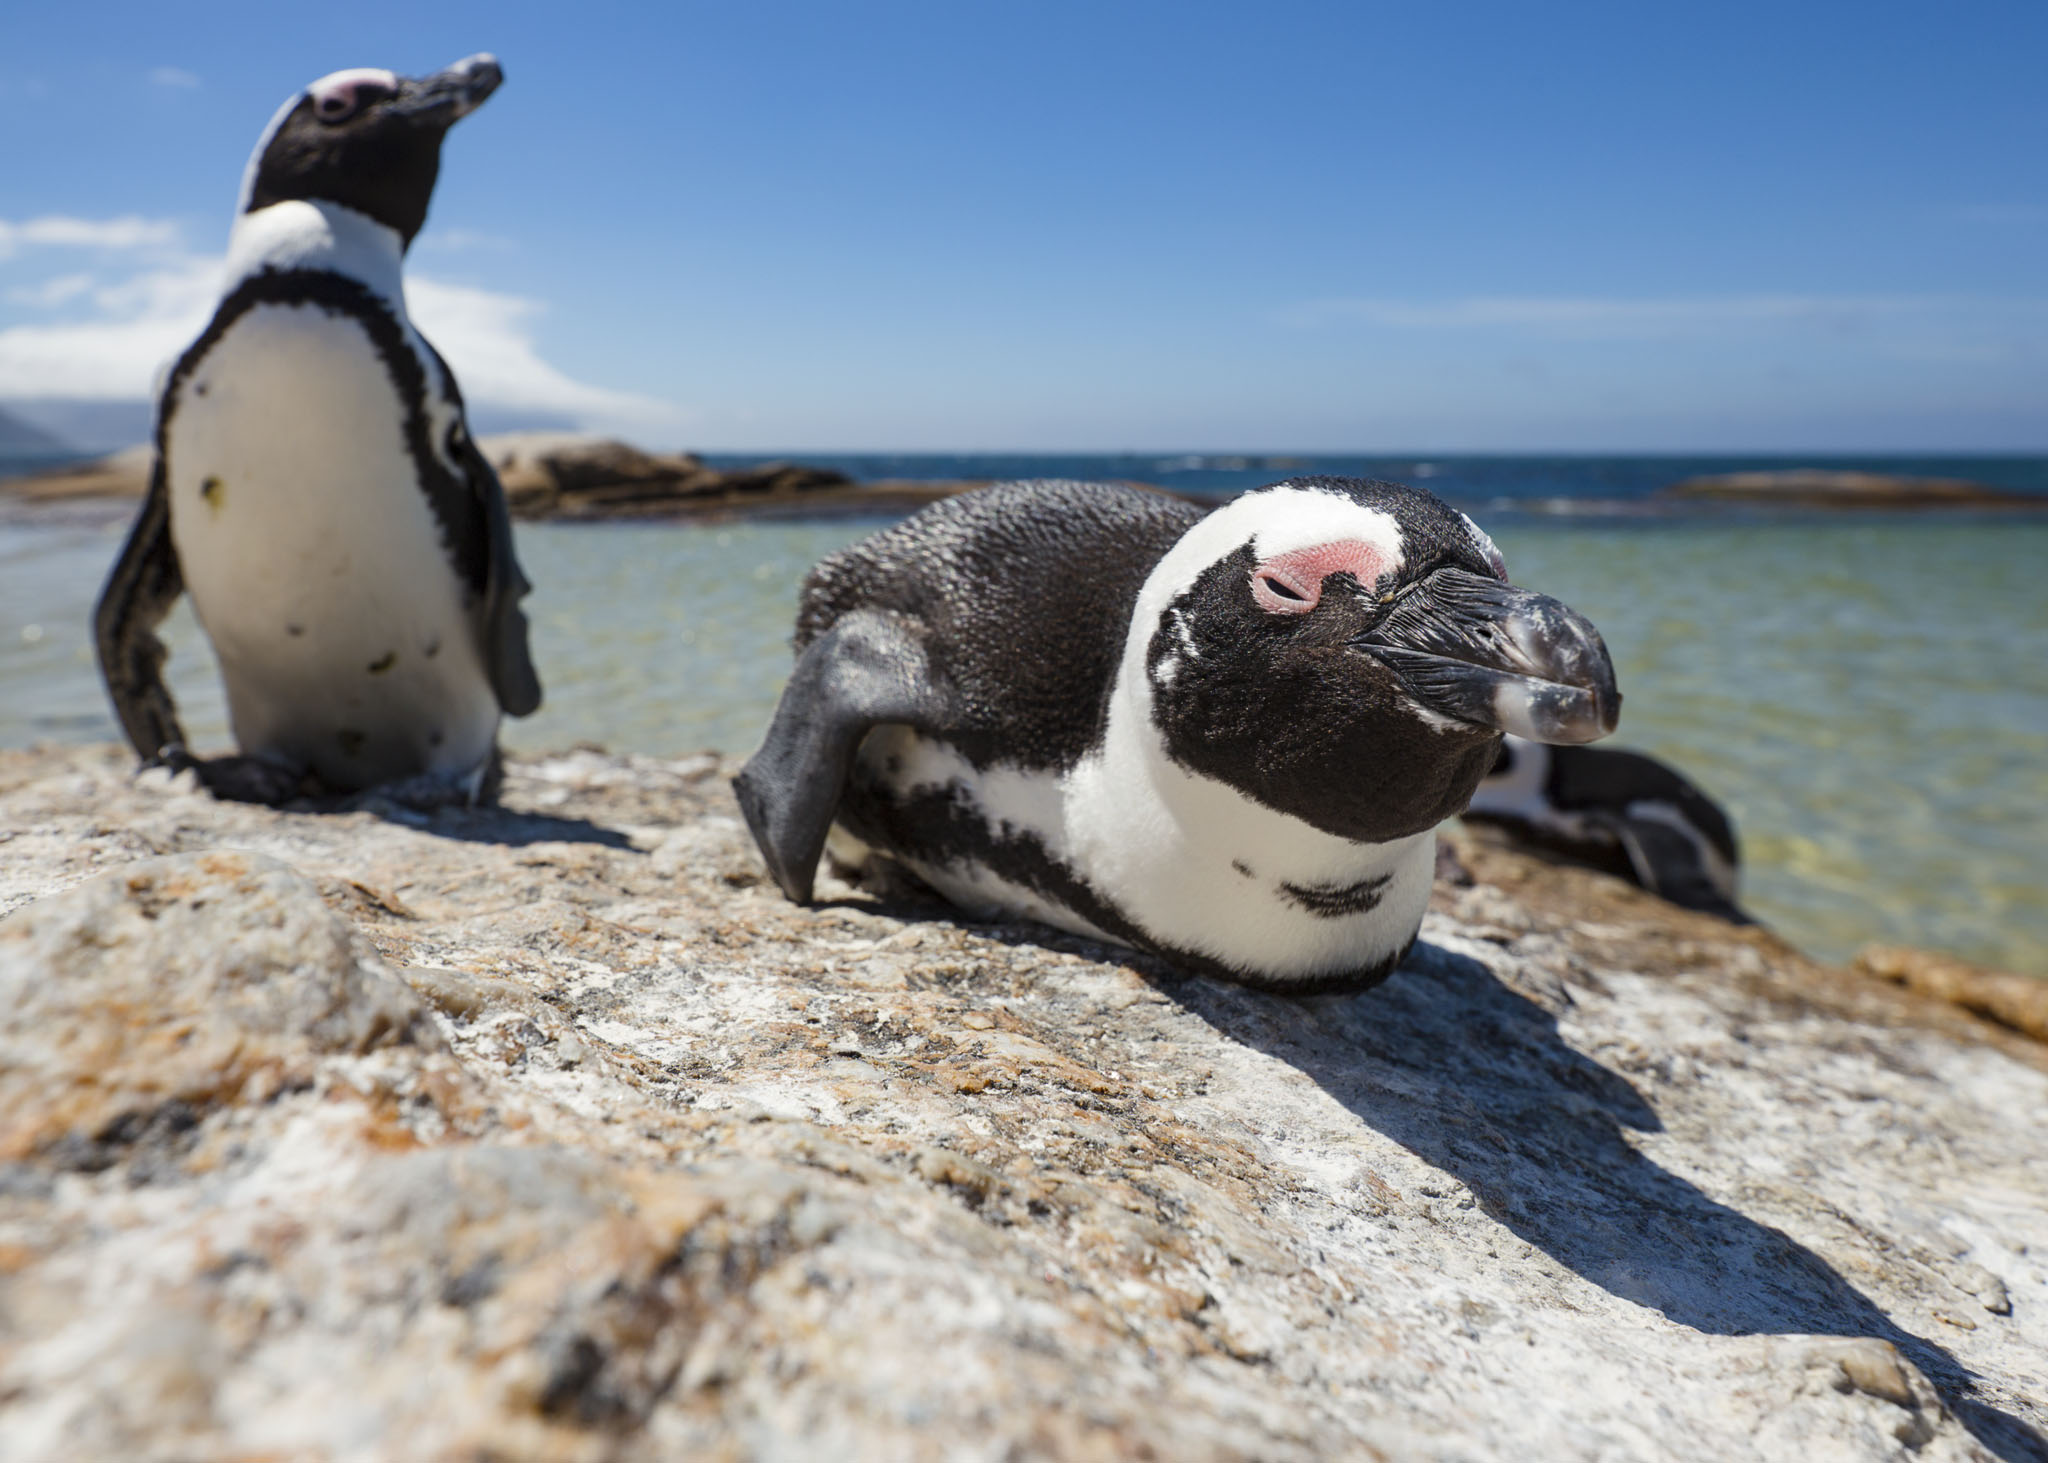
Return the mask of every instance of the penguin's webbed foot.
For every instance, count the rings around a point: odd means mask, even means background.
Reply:
[[[318,796],[322,790],[302,769],[263,757],[239,754],[205,759],[194,757],[178,745],[164,748],[157,760],[174,774],[189,770],[206,790],[217,799],[277,807],[302,796]]]
[[[448,808],[464,808],[495,805],[503,780],[502,756],[495,746],[488,759],[476,768],[459,772],[429,772],[375,786],[359,795],[357,802],[375,800],[390,803],[414,812],[429,813]]]

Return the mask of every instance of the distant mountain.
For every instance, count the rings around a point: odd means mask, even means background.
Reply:
[[[45,429],[22,419],[0,406],[0,453],[23,456],[46,454],[57,454],[75,450],[70,443]]]

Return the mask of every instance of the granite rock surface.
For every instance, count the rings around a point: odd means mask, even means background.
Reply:
[[[339,811],[225,806],[106,747],[0,754],[0,1458],[431,1458],[2048,1459],[2048,1049],[1901,985],[1809,963],[1767,935],[1669,909],[1631,887],[1456,834],[1418,954],[1378,991],[1293,1001],[1193,978],[1108,947],[827,881],[817,907],[792,907],[767,883],[712,756],[673,762],[581,752],[511,766],[503,809],[420,814],[370,799]]]

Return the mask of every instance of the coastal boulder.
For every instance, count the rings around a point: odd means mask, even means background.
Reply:
[[[60,1165],[95,1170],[119,1161],[138,1143],[171,1143],[219,1104],[265,1097],[309,1078],[315,1057],[330,1054],[360,1055],[389,1044],[441,1046],[423,1003],[380,966],[303,878],[261,855],[221,851],[139,863],[39,902],[0,923],[0,1162],[40,1156]]]
[[[213,802],[186,777],[136,776],[122,747],[0,750],[0,1114],[0,1458],[362,1457],[1330,1460],[1336,1458],[2048,1461],[2048,1132],[2048,1048],[1914,987],[1810,962],[1768,934],[1671,907],[1626,883],[1451,833],[1422,943],[1386,984],[1368,994],[1295,1000],[1206,980],[1086,939],[831,880],[799,907],[766,880],[717,760],[575,754],[509,763],[500,807],[279,809]]]

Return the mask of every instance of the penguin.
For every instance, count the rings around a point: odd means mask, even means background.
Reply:
[[[154,469],[146,497],[96,606],[98,661],[121,726],[144,764],[193,769],[215,796],[268,803],[379,787],[420,804],[495,796],[499,717],[532,713],[542,699],[520,601],[531,588],[516,559],[505,494],[472,438],[454,374],[407,317],[402,275],[405,252],[425,221],[447,130],[495,92],[503,77],[496,59],[478,54],[422,80],[364,67],[322,77],[287,102],[261,135],[244,175],[220,303],[204,331],[171,366],[156,405]],[[220,662],[238,756],[193,758],[160,671],[166,651],[155,630],[181,593],[188,593]]]
[[[1727,812],[1675,768],[1646,754],[1623,749],[1543,745],[1512,736],[1505,738],[1493,769],[1477,788],[1464,817],[1501,825],[1519,837],[1624,875],[1664,900],[1739,924],[1757,923],[1738,903],[1740,853],[1735,828]]]
[[[1387,977],[1413,944],[1430,894],[1436,825],[1459,811],[1495,761],[1503,730],[1546,741],[1588,742],[1613,730],[1620,706],[1611,661],[1595,627],[1561,603],[1509,585],[1500,553],[1471,520],[1424,490],[1380,481],[1311,476],[1270,484],[1214,509],[1139,487],[1059,481],[1009,483],[947,499],[818,563],[801,590],[794,669],[761,745],[734,780],[738,802],[772,875],[791,900],[808,901],[822,850],[851,866],[879,856],[973,913],[1033,919],[1082,936],[1153,953],[1185,970],[1288,993],[1366,989]]]

